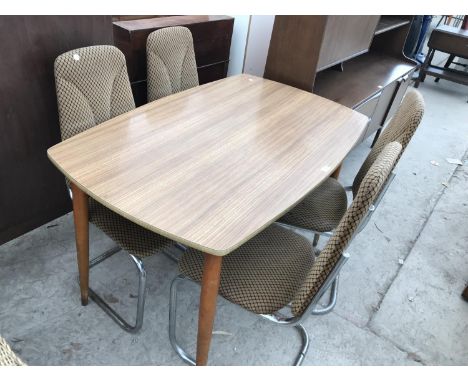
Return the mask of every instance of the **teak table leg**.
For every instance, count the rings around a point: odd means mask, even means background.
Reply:
[[[208,254],[204,254],[204,266],[202,280],[199,312],[196,361],[197,366],[203,366],[207,364],[209,350],[212,334],[213,326],[216,310],[216,302],[220,281],[220,277],[222,257]]]
[[[88,211],[88,195],[71,182],[71,187],[73,198],[73,210],[75,230],[75,235],[77,254],[81,296],[81,301],[82,305],[88,305],[89,271],[89,234]]]
[[[338,179],[341,169],[342,165],[342,162],[333,172],[333,173],[329,176],[333,178]]]

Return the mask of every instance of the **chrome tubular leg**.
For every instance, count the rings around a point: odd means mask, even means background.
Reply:
[[[335,306],[337,301],[338,287],[338,282],[339,276],[337,275],[330,287],[330,293],[328,305],[323,308],[314,308],[311,312],[311,314],[316,315],[323,315],[328,313],[333,310]]]
[[[141,329],[143,322],[144,308],[146,293],[146,272],[142,261],[138,258],[131,254],[129,254],[130,257],[136,265],[139,275],[139,286],[136,317],[135,324],[131,325],[126,321],[111,307],[95,292],[89,287],[89,297],[99,306],[123,329],[130,333],[136,333]],[[90,262],[90,268],[98,264],[110,256],[110,255],[105,256],[107,252],[106,253],[94,259]]]
[[[176,242],[175,244],[175,248],[176,247],[183,251],[183,252],[187,251],[188,248],[184,245],[180,243]]]
[[[187,247],[181,244],[176,242],[173,246],[162,251],[162,253],[166,255],[168,257],[173,261],[177,263],[178,263],[182,254],[177,254],[173,252],[176,251],[182,251],[182,253],[186,251],[187,251]]]
[[[181,357],[183,361],[191,365],[195,366],[196,364],[195,359],[190,356],[177,342],[176,333],[176,326],[177,304],[177,287],[179,283],[186,280],[181,274],[172,281],[170,291],[169,319],[169,336],[170,342],[173,348],[177,354]]]
[[[162,253],[168,257],[170,259],[176,263],[178,263],[180,259],[177,255],[172,252],[173,249],[171,248],[164,250]]]
[[[299,324],[294,326],[298,331],[301,336],[302,343],[302,347],[300,352],[296,358],[294,365],[295,366],[299,366],[302,364],[305,357],[307,353],[309,346],[309,339],[308,334],[306,330],[303,326]]]
[[[316,247],[320,238],[320,235],[317,233],[315,233],[314,236],[312,245],[314,246],[312,247]]]
[[[184,281],[193,281],[181,275],[179,275],[172,281],[170,291],[169,320],[169,336],[170,342],[173,348],[183,361],[190,365],[196,365],[195,359],[190,356],[177,342],[176,333],[177,299],[177,290],[178,284]],[[303,362],[309,348],[309,337],[305,328],[300,324],[295,324],[294,326],[301,336],[302,345],[300,351],[295,360],[294,366],[300,366]],[[262,315],[262,317],[272,321],[267,315]]]
[[[113,248],[94,258],[89,262],[89,268],[91,268],[97,265],[108,258],[117,253],[122,250],[121,249],[121,248],[117,246]]]

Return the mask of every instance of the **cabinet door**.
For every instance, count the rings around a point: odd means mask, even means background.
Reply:
[[[365,139],[383,126],[385,118],[387,116],[393,100],[394,99],[398,89],[398,81],[394,81],[383,89],[376,108],[373,115],[370,123],[366,132]]]
[[[355,110],[369,117],[371,119],[377,106],[381,95],[381,92],[379,92],[366,101],[364,102],[354,109]]]
[[[370,133],[367,131],[374,130],[375,120],[373,117],[379,103],[379,100],[383,92],[379,92],[363,103],[354,109],[355,110],[369,117],[370,121],[366,129],[363,133],[359,142],[360,142],[366,139]]]
[[[387,114],[385,115],[385,119],[382,124],[384,126],[391,119],[398,109],[410,83],[410,79],[412,76],[413,71],[412,71],[401,78],[397,81],[397,90],[391,104]]]
[[[337,64],[364,52],[368,51],[370,45],[380,16],[328,16],[326,22],[325,30],[321,46],[317,69],[318,71]]]

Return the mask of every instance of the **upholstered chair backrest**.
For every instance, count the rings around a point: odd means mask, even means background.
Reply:
[[[422,96],[415,88],[409,88],[397,112],[384,130],[367,157],[356,176],[353,183],[353,195],[356,195],[363,178],[378,156],[386,145],[391,142],[399,142],[402,146],[401,156],[409,143],[421,121],[424,113],[424,101]]]
[[[153,32],[148,36],[147,43],[147,74],[148,102],[197,86],[199,85],[192,35],[189,29],[184,27],[168,27]]]
[[[369,211],[369,208],[374,201],[395,165],[402,149],[401,143],[396,142],[392,142],[385,146],[363,179],[358,192],[349,208],[341,220],[333,235],[328,242],[315,261],[307,277],[292,302],[292,313],[297,316],[303,313],[307,308],[337,264],[340,258],[358,229],[359,225]]]
[[[134,109],[135,105],[128,76],[125,58],[122,52],[114,46],[101,45],[81,48],[64,53],[57,57],[54,67],[58,108],[62,141],[69,138],[109,119]]]

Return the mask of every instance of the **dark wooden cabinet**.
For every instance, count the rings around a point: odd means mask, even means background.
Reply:
[[[0,244],[9,240],[70,211],[71,205],[66,189],[63,175],[48,161],[46,149],[60,141],[60,136],[53,68],[55,58],[62,53],[75,48],[96,44],[113,44],[111,16],[0,16],[0,48],[2,55],[0,62],[0,126],[1,130],[0,147]]]
[[[231,41],[234,19],[227,16],[171,16],[145,19],[118,21],[113,23],[114,39],[116,46],[123,51],[126,57],[130,80],[132,84],[132,88],[137,106],[146,103],[146,41],[149,34],[158,29],[171,26],[184,26],[191,30],[194,42],[194,47],[200,84],[214,81],[226,77],[228,68]]]
[[[380,129],[389,121],[397,109],[409,84],[411,76],[417,66],[416,62],[403,55],[403,48],[409,29],[412,16],[276,16],[271,38],[264,77],[310,91],[368,115],[371,120],[363,139]]]

